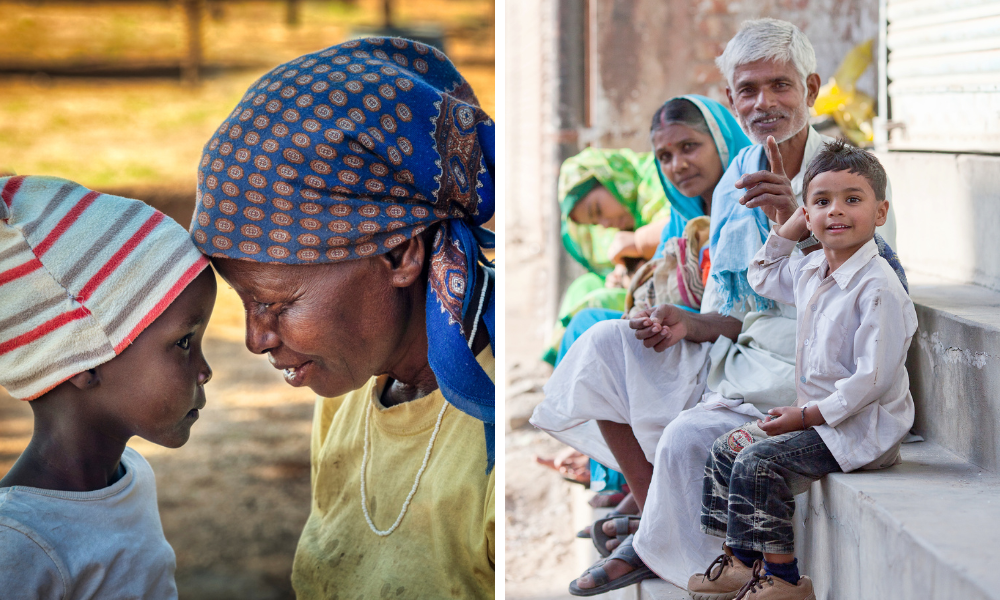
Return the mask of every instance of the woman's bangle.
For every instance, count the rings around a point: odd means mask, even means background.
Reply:
[[[806,424],[806,407],[802,407],[801,412],[802,423],[803,429],[804,430],[808,428]]]

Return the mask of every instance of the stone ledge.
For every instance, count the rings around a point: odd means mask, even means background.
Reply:
[[[903,445],[903,463],[884,471],[830,475],[797,498],[796,526],[797,552],[804,572],[815,580],[818,600],[841,598],[925,598],[965,600],[1000,600],[1000,570],[996,566],[995,537],[1000,528],[1000,479],[933,443],[925,442]]]

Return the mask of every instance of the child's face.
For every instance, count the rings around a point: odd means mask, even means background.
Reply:
[[[179,447],[188,440],[192,426],[206,402],[204,385],[211,378],[212,372],[202,353],[202,339],[215,302],[216,282],[211,268],[206,268],[132,344],[114,359],[96,368],[101,382],[97,390],[102,408],[101,422],[112,424],[111,435],[137,435],[149,441],[171,448]]]
[[[876,227],[885,224],[888,208],[888,200],[878,201],[870,184],[862,175],[846,171],[829,171],[818,174],[809,184],[805,207],[807,227],[826,249],[839,252],[855,251],[873,237]]]

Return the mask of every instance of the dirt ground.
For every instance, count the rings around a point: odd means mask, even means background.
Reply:
[[[573,510],[592,494],[579,486],[566,482],[554,471],[535,463],[534,456],[552,456],[566,448],[551,437],[533,428],[527,421],[534,407],[542,398],[542,388],[551,371],[550,367],[538,359],[548,333],[545,326],[544,280],[548,277],[544,257],[535,243],[535,231],[508,237],[505,248],[508,259],[505,272],[506,284],[507,396],[505,400],[507,424],[505,439],[505,597],[511,599],[570,599],[567,589],[569,582],[580,574],[581,556],[590,540],[575,539],[575,533],[586,524],[586,515],[574,515]]]

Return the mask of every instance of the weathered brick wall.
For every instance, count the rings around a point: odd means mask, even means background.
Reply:
[[[801,28],[809,37],[817,53],[818,71],[824,83],[833,73],[844,55],[856,44],[877,36],[878,13],[877,2],[867,0],[745,0],[739,3],[720,0],[591,0],[591,126],[580,132],[580,142],[607,147],[627,146],[639,150],[646,150],[649,121],[658,106],[668,98],[685,93],[699,93],[725,102],[725,81],[713,63],[744,20],[764,16],[789,20]],[[874,97],[876,88],[874,65],[859,82],[859,87]]]

